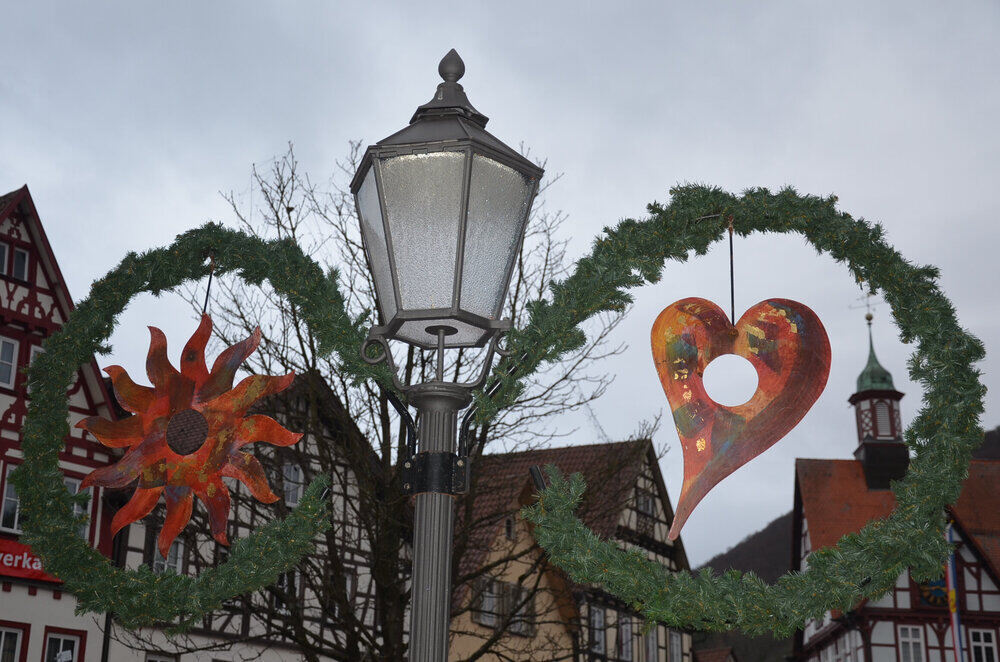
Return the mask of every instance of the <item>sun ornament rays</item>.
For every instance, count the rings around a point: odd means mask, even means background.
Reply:
[[[150,326],[151,341],[145,369],[153,387],[136,384],[121,366],[109,366],[104,371],[111,377],[117,401],[134,416],[116,422],[93,416],[77,423],[107,447],[128,449],[117,463],[95,470],[83,480],[82,487],[123,488],[135,482],[137,487],[129,502],[114,515],[111,534],[149,514],[163,495],[167,514],[156,545],[164,558],[173,540],[190,520],[195,495],[205,504],[213,537],[227,546],[226,525],[230,509],[230,493],[222,477],[238,479],[260,502],[271,503],[278,499],[269,486],[260,462],[242,447],[258,441],[288,447],[303,437],[286,429],[269,416],[245,414],[258,400],[286,389],[294,380],[294,372],[283,376],[250,375],[233,387],[236,371],[256,349],[262,336],[258,327],[250,337],[224,350],[208,371],[204,351],[212,332],[212,319],[204,314],[198,327],[182,351],[179,371],[168,361],[166,337],[160,329]]]

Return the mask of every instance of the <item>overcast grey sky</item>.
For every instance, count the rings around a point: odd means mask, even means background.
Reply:
[[[475,106],[491,118],[489,130],[512,146],[522,142],[564,176],[549,192],[548,205],[566,211],[573,255],[581,256],[604,225],[643,214],[647,202],[667,199],[670,185],[694,180],[738,191],[746,187],[794,185],[802,192],[840,195],[840,209],[884,224],[890,240],[908,259],[941,267],[943,289],[956,305],[962,323],[985,342],[990,355],[981,366],[987,386],[1000,391],[996,352],[1000,318],[994,272],[997,261],[1000,83],[1000,6],[995,2],[697,2],[576,2],[411,3],[255,2],[12,3],[5,8],[0,57],[0,189],[29,185],[71,292],[77,299],[127,252],[165,245],[179,232],[209,220],[233,220],[218,191],[246,191],[251,163],[264,164],[294,142],[302,167],[318,179],[327,178],[353,138],[370,143],[398,130],[435,90],[439,57],[455,46],[467,64],[464,86]],[[791,236],[737,241],[737,312],[767,297],[793,298],[817,310],[831,338],[833,362],[827,390],[789,437],[717,487],[690,517],[682,535],[692,563],[697,565],[791,508],[794,457],[849,457],[857,442],[848,398],[868,352],[862,310],[851,310],[861,293],[843,268]],[[703,296],[725,305],[728,297],[727,251],[721,244],[703,259],[668,267],[663,283],[636,291],[637,303],[616,337],[631,348],[606,366],[618,379],[594,410],[610,437],[623,438],[642,420],[667,409],[648,351],[648,329],[659,310],[681,297]],[[141,371],[150,322],[166,329],[176,351],[193,328],[181,303],[144,298],[121,317],[110,360]],[[906,355],[884,305],[876,311],[875,341],[880,360],[893,373],[907,422],[919,406],[920,390],[905,376]],[[662,466],[672,499],[680,492],[681,456],[675,432],[668,422],[656,439],[673,447]],[[597,441],[597,433],[582,413],[558,422],[581,443]],[[990,392],[983,426],[1000,425],[1000,399]]]

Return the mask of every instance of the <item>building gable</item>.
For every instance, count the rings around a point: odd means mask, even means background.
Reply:
[[[27,186],[0,197],[0,465],[0,482],[5,482],[7,470],[23,461],[20,440],[29,398],[26,369],[42,349],[42,343],[63,324],[73,306]],[[112,462],[112,454],[83,430],[72,427],[82,418],[96,415],[113,418],[108,395],[96,363],[93,359],[77,371],[67,391],[70,429],[65,446],[59,456],[60,464],[67,479],[78,481],[91,471]],[[98,497],[91,502],[91,538],[105,554],[110,548],[110,538],[103,505]],[[8,539],[16,538],[9,529],[6,534]]]

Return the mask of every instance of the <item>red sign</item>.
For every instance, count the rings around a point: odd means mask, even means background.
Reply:
[[[15,540],[0,539],[0,575],[60,583],[59,579],[44,572],[40,559],[32,552],[30,547]]]

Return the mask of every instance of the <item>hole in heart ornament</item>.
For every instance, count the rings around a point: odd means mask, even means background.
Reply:
[[[723,354],[714,358],[706,367],[703,376],[703,381],[708,397],[716,403],[727,406],[735,406],[747,403],[757,390],[759,380],[756,369],[748,360],[735,354]]]
[[[681,441],[684,461],[684,480],[668,539],[675,540],[694,507],[719,482],[784,437],[802,419],[825,388],[829,372],[831,352],[827,335],[817,315],[804,304],[785,299],[768,299],[750,307],[734,325],[716,304],[701,298],[683,298],[662,310],[652,327],[651,342],[654,361]],[[706,394],[703,378],[706,367],[717,357],[731,353],[748,360],[757,371],[758,387],[748,402],[734,406],[719,405]]]

